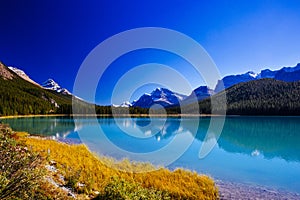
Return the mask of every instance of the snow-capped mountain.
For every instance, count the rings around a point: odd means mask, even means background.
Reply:
[[[261,72],[257,74],[251,71],[248,72],[244,74],[235,75],[231,75],[224,77],[221,81],[219,80],[215,88],[215,92],[220,92],[222,89],[222,80],[224,85],[224,89],[228,88],[234,85],[242,82],[246,82],[254,80],[256,80],[264,78],[272,78],[278,80],[287,81],[285,82],[299,81],[300,79],[300,63],[299,63],[294,67],[284,67],[279,70],[275,70],[273,71],[269,69],[262,70]]]
[[[41,84],[36,83],[36,82],[29,77],[24,71],[15,67],[9,66],[8,68],[15,73],[20,77],[29,82],[44,88],[47,89],[57,91],[57,92],[62,94],[71,95],[71,94],[67,89],[63,88],[52,79],[49,79]]]
[[[40,85],[46,89],[57,90],[61,88],[58,83],[56,83],[53,79],[49,79],[47,80]]]
[[[123,103],[119,105],[114,104],[111,106],[116,107],[130,107],[133,105],[128,101],[127,101],[123,102]]]
[[[57,83],[52,79],[48,79],[48,80],[42,83],[41,86],[46,89],[53,90],[59,93],[67,95],[71,95],[71,94],[67,89],[63,88]]]
[[[173,92],[172,91],[165,88],[156,88],[155,90],[151,92],[151,94],[146,93],[144,94],[137,100],[132,103],[132,106],[135,107],[149,108],[153,105],[155,104],[159,104],[164,107],[175,106],[173,105],[178,105],[180,101],[184,100],[184,99],[188,96]]]
[[[27,81],[39,86],[40,86],[39,84],[34,81],[22,70],[15,67],[9,66],[8,68],[15,73],[20,77]]]

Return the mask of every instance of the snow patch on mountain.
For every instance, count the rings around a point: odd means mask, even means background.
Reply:
[[[22,70],[15,67],[9,66],[8,68],[15,73],[20,77],[27,81],[39,86],[40,86],[39,84],[34,81]]]
[[[55,91],[59,93],[67,95],[71,95],[71,93],[65,88],[63,88],[57,83],[52,79],[48,79],[48,80],[42,83],[41,86],[46,89]]]
[[[257,78],[259,74],[255,73],[251,71],[247,72],[248,75],[254,78]]]
[[[132,104],[128,101],[126,101],[121,104],[120,105],[112,104],[113,107],[120,107],[127,108],[132,106]]]

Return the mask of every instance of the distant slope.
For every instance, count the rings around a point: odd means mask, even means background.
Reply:
[[[248,72],[243,74],[225,76],[221,81],[219,80],[215,88],[215,92],[219,92],[223,90],[223,84],[225,88],[226,89],[236,84],[249,81],[262,79],[267,78],[271,78],[288,82],[296,81],[300,81],[300,64],[299,62],[296,66],[292,67],[284,67],[278,70],[273,71],[269,69],[262,70],[261,72],[257,74],[251,71]]]
[[[38,114],[61,113],[68,113],[70,112],[72,96],[68,95],[62,95],[55,92],[48,91],[38,86],[27,81],[20,77],[15,73],[7,68],[4,64],[0,62],[0,115],[15,115]]]
[[[227,114],[240,115],[300,115],[300,82],[285,82],[277,80],[271,79],[262,79],[238,84],[231,87],[222,92],[217,94],[212,97],[215,101],[219,102],[222,93],[226,92],[227,104]],[[210,113],[210,99],[206,99],[199,102],[200,110],[203,113]],[[217,106],[216,110],[221,110],[222,108]]]

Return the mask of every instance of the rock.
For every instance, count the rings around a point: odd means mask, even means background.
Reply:
[[[49,171],[56,173],[57,172],[57,168],[53,166],[50,165],[46,165],[45,168]]]

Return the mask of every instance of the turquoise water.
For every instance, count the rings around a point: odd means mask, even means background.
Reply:
[[[133,160],[150,161],[156,164],[162,164],[170,158],[175,157],[176,152],[191,141],[191,145],[185,150],[181,152],[180,157],[166,166],[172,169],[179,167],[184,167],[198,172],[207,174],[217,179],[242,183],[247,183],[291,191],[300,192],[300,117],[227,117],[222,133],[213,150],[203,159],[199,159],[199,151],[204,142],[214,139],[214,133],[210,131],[210,136],[205,141],[210,118],[200,118],[200,124],[196,123],[195,118],[186,118],[182,119],[170,118],[166,120],[158,118],[153,119],[141,118],[101,118],[97,120],[83,118],[78,120],[75,127],[73,119],[64,117],[36,117],[28,118],[3,119],[2,122],[10,124],[13,129],[20,131],[27,131],[33,134],[51,136],[65,141],[78,142],[83,141],[94,151],[117,158],[128,157]],[[173,147],[165,156],[162,150],[166,147]],[[148,155],[156,151],[156,158]],[[102,135],[98,132],[101,127]]]

